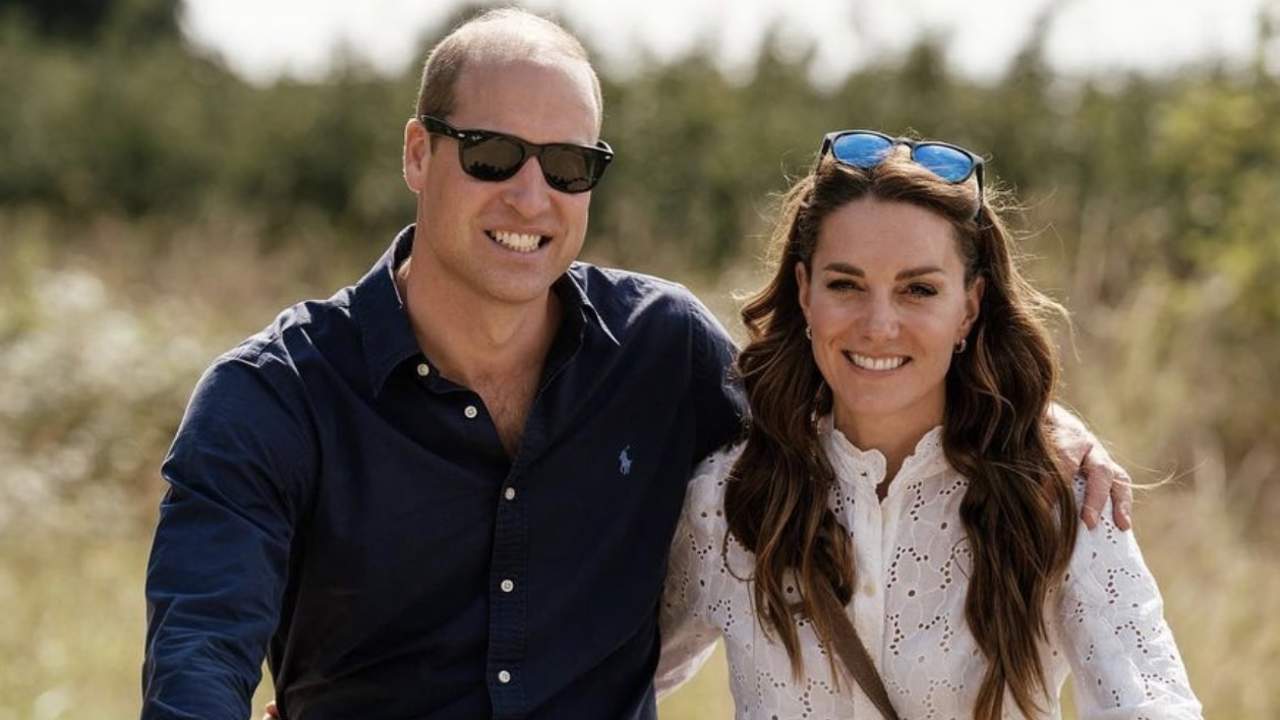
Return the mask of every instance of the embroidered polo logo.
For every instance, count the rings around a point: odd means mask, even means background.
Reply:
[[[619,471],[624,476],[629,475],[632,465],[632,459],[629,454],[630,446],[628,445],[619,453]]]

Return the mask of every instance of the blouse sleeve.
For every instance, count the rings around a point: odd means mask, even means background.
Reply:
[[[1123,532],[1116,528],[1110,511],[1104,511],[1098,527],[1091,532],[1081,524],[1060,600],[1058,619],[1061,636],[1072,671],[1076,705],[1082,720],[1189,720],[1202,718],[1202,709],[1190,687],[1186,670],[1170,629],[1163,616],[1163,601],[1156,582],[1145,564],[1133,532]]]
[[[661,656],[655,676],[655,685],[659,699],[672,692],[696,674],[711,656],[720,633],[710,620],[705,596],[705,580],[711,570],[707,563],[719,560],[719,552],[710,552],[712,529],[704,517],[718,517],[715,513],[703,513],[704,508],[717,502],[709,496],[707,485],[716,486],[716,479],[712,474],[726,463],[723,453],[715,453],[705,461],[690,482],[681,516],[671,546],[667,574],[659,617],[661,640]]]

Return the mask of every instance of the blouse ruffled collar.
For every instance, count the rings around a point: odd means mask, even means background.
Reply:
[[[822,443],[839,481],[852,486],[869,486],[872,491],[885,479],[887,461],[883,453],[875,449],[863,450],[854,445],[842,432],[835,428],[832,415],[826,415],[819,420],[818,429]],[[942,425],[937,425],[924,434],[918,441],[913,451],[904,461],[895,479],[894,486],[904,484],[897,481],[930,476],[948,469],[942,442]]]

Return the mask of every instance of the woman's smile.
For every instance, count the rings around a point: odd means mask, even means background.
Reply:
[[[871,356],[845,350],[844,355],[855,368],[879,374],[887,373],[898,369],[910,362],[911,358],[907,356],[894,355],[884,356]]]

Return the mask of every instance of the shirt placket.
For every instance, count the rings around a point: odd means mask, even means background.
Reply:
[[[522,486],[521,480],[531,461],[548,442],[548,426],[541,411],[541,397],[574,357],[582,338],[579,330],[577,342],[553,363],[550,371],[531,405],[518,451],[500,491],[495,518],[494,541],[489,581],[490,630],[487,657],[487,680],[495,720],[511,720],[524,717],[528,711],[524,670],[525,651],[528,628],[528,515],[527,488]]]
[[[884,627],[884,514],[874,489],[879,480],[866,468],[856,468],[853,539],[857,561],[857,583],[854,595],[854,620],[859,636],[878,669],[883,667]],[[855,694],[855,718],[880,718],[879,712],[864,693],[860,691]]]
[[[487,682],[495,718],[522,718],[526,705],[524,691],[524,655],[527,627],[527,536],[528,522],[526,508],[517,485],[516,470],[514,466],[499,495],[496,517],[489,583],[490,628],[487,655]]]
[[[528,625],[527,607],[528,565],[527,547],[529,523],[527,509],[528,505],[520,480],[524,469],[523,452],[519,452],[498,492],[488,585],[489,613],[489,640],[486,655],[486,681],[495,718],[510,719],[523,717],[527,711],[524,665]],[[471,422],[484,422],[488,415],[478,412],[479,397],[466,406],[463,413]],[[530,439],[534,423],[528,422],[522,444],[522,451]],[[490,429],[497,438],[497,431],[490,420]]]

